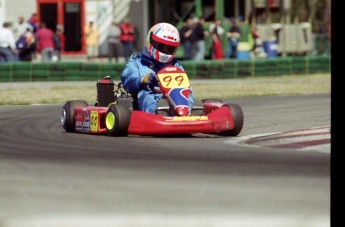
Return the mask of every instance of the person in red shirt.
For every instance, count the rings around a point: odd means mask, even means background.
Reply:
[[[123,22],[120,26],[121,31],[120,40],[122,44],[123,48],[123,52],[124,56],[126,62],[133,52],[134,33],[134,28],[131,24],[129,18],[125,18]]]
[[[213,52],[212,55],[212,59],[222,59],[224,58],[223,54],[222,45],[222,41],[221,37],[218,32],[216,27],[215,26],[212,32],[212,48]]]
[[[43,22],[42,21],[40,28],[36,33],[37,43],[37,50],[41,52],[42,62],[51,62],[52,60],[54,49],[54,35],[53,31],[47,28],[46,29],[46,24]]]
[[[33,13],[31,17],[29,18],[27,22],[31,25],[33,30],[32,31],[33,33],[37,33],[36,32],[39,26],[38,18],[37,13]]]

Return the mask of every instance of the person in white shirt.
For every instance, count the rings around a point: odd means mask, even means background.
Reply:
[[[9,23],[5,22],[3,24],[3,28],[0,28],[0,63],[6,62],[10,62],[15,60],[15,55],[13,54],[17,54],[17,53],[14,36],[12,31],[9,28]]]
[[[219,53],[223,51],[222,50],[221,45],[222,47],[222,38],[225,31],[225,30],[222,26],[222,21],[219,19],[215,19],[213,23],[209,25],[209,32],[213,38],[209,40],[211,41],[210,55],[212,59],[218,58],[222,58],[223,53]],[[214,45],[217,43],[219,44],[217,44],[219,48],[218,47],[217,51]],[[216,56],[213,54],[217,53]],[[217,40],[216,42],[214,41]]]
[[[13,33],[15,37],[15,40],[18,40],[20,36],[24,34],[27,30],[27,29],[31,29],[29,30],[33,31],[33,27],[29,23],[24,20],[24,17],[20,16],[18,19],[18,23],[15,24],[13,29]]]
[[[113,57],[114,59],[115,57],[115,62],[117,63],[119,58],[121,45],[120,40],[119,38],[121,34],[121,30],[119,24],[115,22],[112,22],[112,24],[109,30],[108,37],[107,35],[108,43],[108,58],[110,63]]]
[[[215,23],[210,24],[209,29],[209,33],[211,34],[213,33],[215,28],[218,30],[216,31],[218,35],[219,36],[221,37],[224,33],[225,31],[223,27],[222,26],[222,21],[220,19],[217,19],[213,22]]]

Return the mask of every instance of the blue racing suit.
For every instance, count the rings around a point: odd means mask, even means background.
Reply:
[[[142,83],[141,81],[142,77],[151,72],[155,74],[161,69],[169,65],[173,65],[182,69],[183,69],[182,65],[174,58],[170,63],[162,63],[155,60],[151,58],[147,51],[145,47],[141,53],[132,54],[123,71],[121,75],[121,81],[126,91],[135,96],[136,96],[137,100],[138,109],[142,111],[150,113],[154,113],[158,106],[158,101],[162,98],[162,94],[151,90],[149,86]],[[189,105],[189,112],[191,113],[192,108],[194,101],[193,94],[191,89],[188,101]],[[157,83],[152,85],[158,87]]]

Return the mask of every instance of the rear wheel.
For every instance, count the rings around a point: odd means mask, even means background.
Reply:
[[[74,112],[74,108],[77,107],[87,107],[88,105],[88,103],[86,101],[82,100],[70,100],[72,101],[68,101],[63,105],[61,115],[61,123],[64,129],[68,132],[74,132],[75,130]]]
[[[237,136],[241,131],[243,127],[244,117],[243,112],[240,106],[236,104],[226,104],[226,105],[230,110],[233,118],[234,124],[234,125],[233,129],[226,131],[220,132],[219,134],[223,136]]]
[[[127,136],[128,134],[128,129],[130,118],[130,110],[126,107],[122,105],[109,105],[105,120],[106,130],[107,128],[107,134],[111,136]]]

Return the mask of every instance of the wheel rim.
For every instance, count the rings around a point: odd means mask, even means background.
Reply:
[[[66,115],[67,115],[65,110],[63,108],[61,118],[61,124],[64,125],[65,125],[66,119]]]
[[[109,112],[106,116],[106,128],[109,130],[113,129],[115,125],[115,117],[113,113]]]

